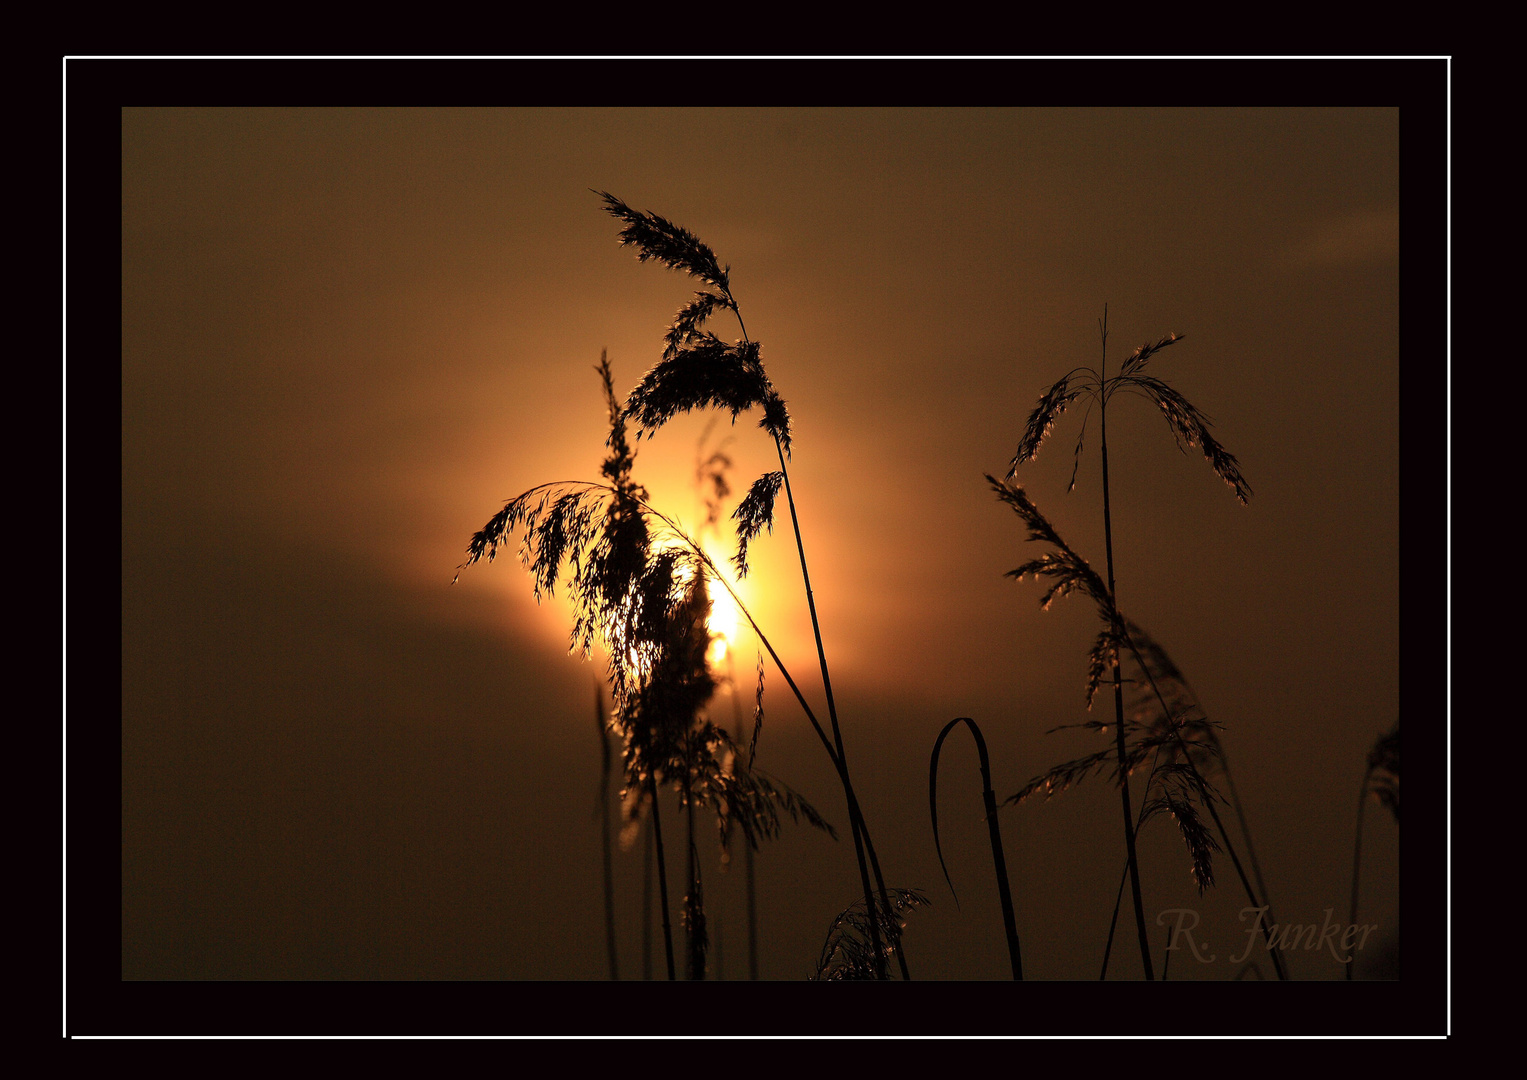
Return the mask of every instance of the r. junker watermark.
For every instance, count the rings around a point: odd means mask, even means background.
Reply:
[[[1276,948],[1285,951],[1301,948],[1308,950],[1328,949],[1339,963],[1351,963],[1355,951],[1362,949],[1376,926],[1363,924],[1344,925],[1332,920],[1333,908],[1326,908],[1324,925],[1306,924],[1270,924],[1264,933],[1263,919],[1268,907],[1246,907],[1240,911],[1240,921],[1249,922],[1244,949],[1237,955],[1229,957],[1229,962],[1239,964],[1251,957],[1254,948],[1260,944],[1268,953]],[[1200,921],[1197,911],[1185,908],[1164,909],[1157,917],[1157,926],[1173,926],[1167,948],[1171,952],[1181,949],[1180,940],[1185,939],[1188,948],[1199,963],[1213,963],[1217,958],[1209,943],[1197,941],[1193,935]]]

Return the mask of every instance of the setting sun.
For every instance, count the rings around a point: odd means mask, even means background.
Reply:
[[[66,641],[76,733],[93,747],[99,711],[79,708],[103,669],[111,753],[70,756],[70,790],[104,803],[71,823],[111,820],[106,890],[82,890],[112,941],[69,951],[104,980],[86,1030],[131,1031],[112,1004],[184,986],[214,1032],[256,1019],[221,1000],[271,987],[273,1020],[317,1027],[323,1011],[285,1010],[289,986],[458,985],[493,999],[440,1025],[554,1033],[938,1033],[936,1013],[768,1005],[804,980],[947,980],[1007,996],[997,981],[1389,981],[1368,1014],[1362,993],[1308,1015],[1313,1026],[1413,1034],[1412,996],[1447,988],[1445,844],[1437,757],[1401,849],[1391,738],[1403,707],[1425,746],[1447,734],[1446,597],[1401,562],[1402,484],[1446,490],[1446,460],[1400,404],[1439,400],[1432,372],[1401,364],[1402,344],[1446,354],[1446,67],[1432,60],[1288,65],[1310,102],[1337,101],[1361,77],[1376,107],[240,108],[88,106],[67,137],[100,144],[102,194],[68,198],[119,219],[69,232],[105,247],[106,354],[120,353],[119,412],[120,635],[97,664]],[[953,1030],[1085,1035],[1287,1029],[1286,1010],[1075,1010],[1054,1022],[1011,1008],[962,1017]],[[1137,83],[1144,58],[1126,64],[859,60],[885,83],[1018,80]],[[668,1008],[631,981],[759,981],[709,1012]],[[1233,103],[1266,83],[1267,62],[1215,62],[1216,91]],[[670,67],[627,59],[604,75],[661,81]],[[530,84],[558,65],[505,63],[494,72]],[[71,473],[70,499],[89,513],[101,484]],[[627,984],[610,1007],[584,1008],[599,979]],[[423,1032],[401,1000],[374,1027]],[[1193,81],[1196,65],[1154,60],[1150,77]],[[70,466],[96,461],[82,419]],[[1406,1010],[1398,1009],[1403,869]],[[110,61],[114,95],[138,66]],[[1428,70],[1426,101],[1398,71]]]
[[[706,583],[712,607],[707,619],[707,628],[713,638],[706,659],[713,666],[718,666],[725,658],[738,629],[739,616],[736,604],[723,584],[713,579]],[[718,568],[726,564],[725,556],[707,546],[707,555]]]

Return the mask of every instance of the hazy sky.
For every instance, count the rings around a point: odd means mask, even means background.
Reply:
[[[567,654],[568,608],[535,600],[513,555],[454,576],[470,536],[513,495],[547,480],[597,478],[608,423],[593,367],[606,349],[622,393],[659,357],[662,334],[693,283],[622,248],[593,188],[686,225],[716,250],[795,426],[792,477],[850,763],[889,884],[922,888],[934,903],[909,921],[907,954],[915,979],[1003,979],[1008,966],[970,739],[952,735],[940,778],[940,820],[959,907],[942,880],[928,822],[927,755],[948,719],[976,717],[990,746],[999,799],[1051,765],[1102,747],[1096,734],[1048,729],[1081,722],[1095,610],[1074,595],[1040,611],[1041,586],[1002,575],[1039,552],[982,477],[1005,472],[1025,420],[1046,385],[1100,356],[1098,318],[1108,306],[1110,372],[1136,344],[1181,332],[1151,367],[1207,414],[1256,492],[1243,507],[1195,450],[1183,455],[1149,401],[1120,396],[1107,417],[1119,605],[1169,649],[1222,734],[1276,912],[1288,923],[1346,917],[1359,784],[1368,748],[1399,716],[1400,124],[1399,109],[125,109],[122,114],[123,976],[129,979],[604,979],[594,694],[603,664]],[[1096,979],[1123,861],[1117,793],[1097,777],[1054,799],[1001,811],[1027,975],[1043,979]],[[858,890],[842,797],[815,736],[771,668],[759,764],[815,802],[845,839],[794,828],[757,857],[763,976],[809,977],[829,923]],[[1174,827],[1161,820],[1141,835],[1146,912],[1195,908],[1219,962],[1173,955],[1173,978],[1232,979],[1245,900],[1226,858],[1215,891],[1198,898]],[[1017,477],[1070,543],[1101,568],[1104,536],[1095,421],[1068,495],[1079,410]],[[813,701],[822,693],[786,517],[758,545],[744,597]],[[1393,962],[1399,926],[1398,828],[1375,803],[1366,814],[1360,921],[1380,927],[1363,962]],[[635,473],[659,505],[692,525],[699,517],[692,469],[707,417],[687,417],[640,443]],[[702,845],[718,976],[746,972],[740,877]],[[641,975],[642,846],[616,854],[621,974]],[[773,461],[756,415],[721,424],[740,490]],[[1110,976],[1139,978],[1126,899]],[[733,651],[750,718],[757,645],[740,635]],[[1291,953],[1295,978],[1341,979],[1329,955]]]

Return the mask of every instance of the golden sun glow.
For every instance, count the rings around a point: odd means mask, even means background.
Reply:
[[[714,667],[719,665],[725,658],[739,627],[739,613],[735,603],[723,583],[713,580],[707,580],[707,587],[711,608],[707,621],[707,628],[712,637],[706,660]],[[726,565],[724,556],[719,556],[707,546],[707,553],[718,568]]]

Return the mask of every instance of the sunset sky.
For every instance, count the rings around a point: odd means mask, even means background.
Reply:
[[[1107,305],[1109,374],[1137,344],[1182,334],[1150,367],[1208,415],[1256,493],[1243,507],[1195,449],[1183,454],[1151,402],[1121,394],[1107,412],[1118,604],[1171,653],[1221,733],[1276,914],[1288,923],[1346,920],[1359,789],[1369,747],[1401,714],[1401,108],[641,108],[313,109],[128,107],[121,112],[122,978],[129,980],[593,980],[606,978],[594,701],[605,660],[569,655],[570,609],[562,598],[539,604],[513,552],[455,575],[471,535],[517,493],[549,480],[597,480],[608,424],[595,367],[605,350],[622,394],[659,358],[667,324],[696,284],[623,248],[594,188],[687,226],[715,250],[795,428],[791,475],[848,757],[889,884],[924,890],[933,903],[908,920],[906,955],[916,980],[1005,979],[1008,964],[970,737],[952,734],[939,773],[940,827],[958,906],[940,872],[928,816],[928,758],[936,735],[956,715],[982,725],[999,801],[1050,766],[1107,745],[1087,730],[1048,731],[1112,713],[1083,699],[1096,611],[1077,595],[1040,610],[1041,585],[1002,576],[1040,551],[982,477],[1005,474],[1025,421],[1047,385],[1100,357],[1099,319]],[[1096,980],[1124,859],[1117,791],[1096,776],[1060,796],[1000,811],[1026,972],[1032,979]],[[762,978],[809,978],[831,920],[859,894],[846,811],[829,762],[777,671],[767,667],[759,765],[816,804],[843,839],[794,826],[757,856]],[[1219,959],[1173,953],[1171,979],[1229,980],[1239,974],[1246,898],[1223,855],[1216,888],[1199,898],[1175,826],[1158,819],[1141,832],[1141,873],[1158,969],[1166,940],[1155,913],[1192,907]],[[638,445],[634,474],[664,511],[695,527],[700,440],[730,440],[732,504],[775,455],[756,414],[683,416]],[[1069,493],[1080,406],[1016,478],[1074,548],[1103,568],[1102,494],[1095,416]],[[822,691],[788,515],[758,542],[742,596],[813,703]],[[1359,922],[1376,925],[1358,976],[1398,971],[1400,830],[1375,801],[1365,813]],[[701,844],[716,977],[746,977],[740,861],[724,872],[710,831]],[[615,856],[620,975],[642,977],[642,843]],[[1126,890],[1108,977],[1141,978]],[[749,724],[759,646],[740,630],[731,654]],[[1330,955],[1288,953],[1296,980],[1341,980]],[[731,728],[734,702],[722,692],[711,714]]]

